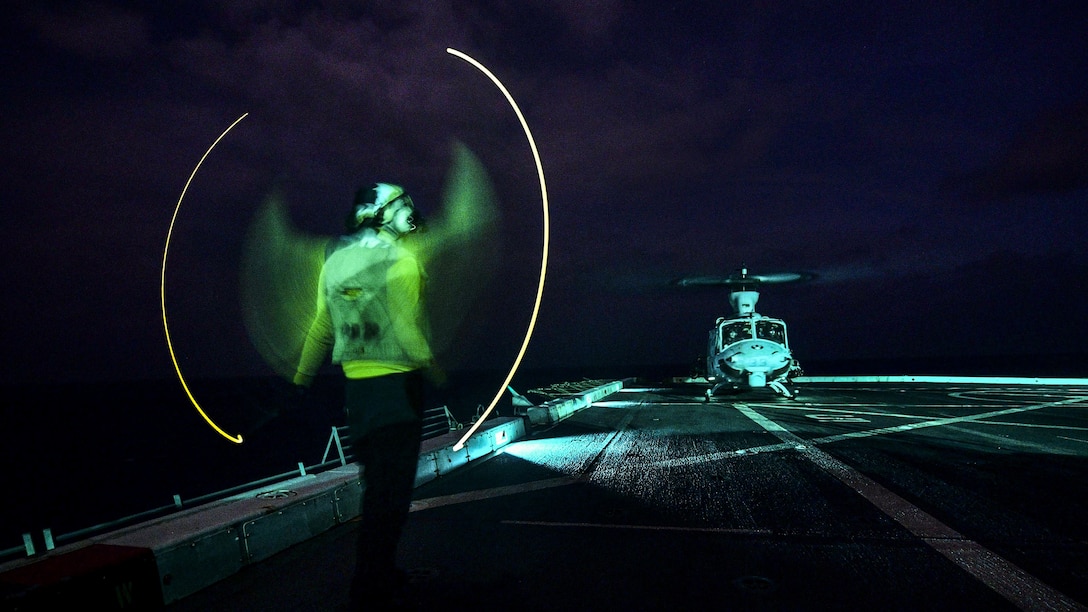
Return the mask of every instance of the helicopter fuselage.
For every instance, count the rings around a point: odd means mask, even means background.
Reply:
[[[763,316],[755,311],[759,296],[758,287],[764,283],[787,283],[811,278],[812,274],[788,273],[769,275],[751,275],[745,266],[728,277],[687,277],[675,282],[681,286],[724,286],[730,288],[729,301],[734,313],[733,317],[719,317],[709,333],[705,367],[705,380],[710,386],[705,390],[707,400],[724,388],[734,391],[756,388],[769,387],[781,395],[792,399],[797,397],[790,387],[790,375],[800,375],[801,370],[789,349],[786,325],[781,319]]]
[[[786,325],[784,321],[752,312],[731,318],[720,317],[709,334],[707,357],[707,379],[712,385],[708,392],[708,397],[727,387],[734,389],[765,387],[769,385],[777,391],[789,395],[783,388],[794,365],[794,361],[789,349]]]

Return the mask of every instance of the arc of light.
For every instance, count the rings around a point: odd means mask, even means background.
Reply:
[[[522,345],[505,380],[487,408],[476,421],[454,446],[453,450],[458,451],[483,423],[496,406],[499,400],[505,392],[522,360],[535,327],[544,288],[548,259],[548,252],[550,235],[548,202],[545,178],[537,147],[527,123],[520,109],[510,93],[495,75],[476,60],[461,52],[447,47],[447,52],[466,61],[484,73],[502,92],[512,107],[522,126],[529,144],[537,168],[542,199],[543,227],[543,240],[541,264],[538,286],[531,317]]]
[[[160,281],[160,292],[162,319],[166,340],[167,348],[182,388],[193,405],[206,422],[218,433],[231,442],[241,444],[243,440],[241,435],[232,436],[216,425],[200,406],[188,386],[183,375],[173,348],[167,321],[165,291],[165,280],[168,251],[173,230],[185,194],[201,165],[214,148],[248,113],[244,113],[220,134],[200,159],[194,168],[182,191],[174,211],[169,227],[163,252],[163,257]]]

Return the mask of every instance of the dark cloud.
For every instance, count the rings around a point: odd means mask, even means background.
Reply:
[[[101,3],[75,3],[54,7],[35,6],[23,13],[19,22],[25,27],[37,33],[45,47],[53,47],[59,52],[90,60],[113,60],[128,59],[149,48],[149,40],[146,22],[142,15],[124,8]]]
[[[1016,135],[994,161],[966,175],[952,178],[945,182],[944,187],[975,203],[983,203],[1026,195],[1060,193],[1088,189],[1088,99],[1070,106],[1045,113]]]

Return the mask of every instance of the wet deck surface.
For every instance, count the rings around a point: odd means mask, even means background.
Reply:
[[[782,400],[767,392],[701,400],[702,388],[658,385],[624,389],[491,457],[419,487],[402,545],[401,562],[413,577],[403,601],[409,610],[673,610],[680,609],[799,610],[824,609],[951,610],[1084,609],[1088,591],[1088,388],[960,385],[802,384],[798,400]],[[345,610],[353,556],[354,522],[294,547],[168,607],[172,610]]]

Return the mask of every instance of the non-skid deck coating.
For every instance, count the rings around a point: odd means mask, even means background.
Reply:
[[[435,610],[647,610],[704,609],[759,610],[866,609],[899,610],[1084,610],[1088,592],[1088,386],[850,383],[803,383],[796,401],[757,392],[702,401],[700,387],[656,384],[622,389],[550,427],[538,428],[489,459],[474,463],[419,487],[399,556],[413,577],[403,598],[406,608]],[[176,610],[337,610],[346,603],[355,524],[348,522],[169,606]]]

